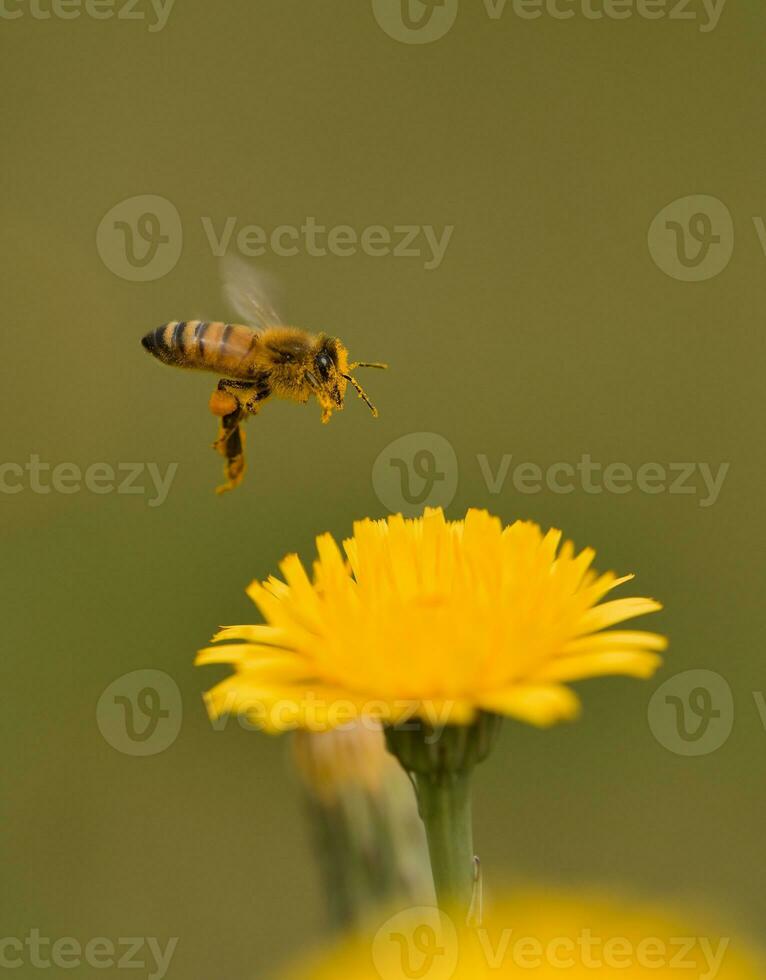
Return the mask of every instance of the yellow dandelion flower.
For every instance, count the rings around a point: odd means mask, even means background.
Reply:
[[[647,677],[658,667],[665,640],[660,634],[609,628],[661,607],[649,598],[603,599],[631,577],[592,571],[593,549],[578,553],[557,529],[543,533],[535,523],[519,521],[507,527],[485,511],[469,510],[464,521],[448,522],[439,508],[411,521],[397,515],[381,521],[361,520],[341,549],[328,533],[317,538],[318,555],[310,578],[296,554],[281,562],[282,580],[272,577],[248,588],[266,623],[228,628],[214,636],[216,645],[200,652],[197,663],[230,663],[236,672],[208,692],[207,703],[213,716],[238,711],[265,730],[303,729],[322,732],[357,720],[379,719],[384,725],[387,745],[413,780],[426,834],[437,899],[443,908],[452,903],[473,911],[479,888],[473,848],[470,786],[473,767],[487,755],[500,717],[507,715],[542,727],[576,715],[580,702],[565,682],[607,674]]]
[[[593,549],[577,552],[557,529],[544,533],[536,523],[520,521],[504,528],[500,520],[481,510],[469,510],[464,521],[448,522],[439,508],[411,521],[398,516],[358,522],[342,550],[328,533],[317,538],[318,556],[310,578],[297,555],[288,555],[280,565],[283,578],[253,583],[248,590],[266,623],[229,627],[214,636],[214,646],[199,652],[198,664],[230,663],[236,671],[206,695],[212,716],[238,711],[269,732],[298,728],[326,730],[366,715],[392,725],[414,715],[433,725],[471,724],[480,712],[490,712],[543,726],[576,716],[580,701],[565,682],[609,674],[646,678],[656,670],[667,641],[657,633],[609,628],[662,607],[649,598],[602,599],[632,577],[592,571]]]
[[[433,908],[408,909],[390,917],[373,934],[357,936],[289,971],[285,980],[413,980],[491,980],[508,977],[569,980],[617,976],[630,980],[665,980],[691,978],[714,980],[758,980],[765,975],[762,955],[741,938],[666,910],[634,905],[616,897],[552,893],[548,890],[521,894],[495,902],[478,928],[465,928],[458,917]]]

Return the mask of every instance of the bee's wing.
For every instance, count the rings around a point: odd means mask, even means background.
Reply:
[[[282,318],[277,311],[273,297],[279,291],[273,278],[236,255],[226,255],[221,262],[221,276],[224,297],[232,309],[242,318],[244,323],[259,331],[271,326],[284,324]]]

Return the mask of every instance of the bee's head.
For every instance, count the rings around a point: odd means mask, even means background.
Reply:
[[[342,409],[347,383],[348,359],[347,352],[343,344],[337,339],[320,335],[313,359],[313,369],[311,373],[316,384],[317,398],[323,406],[333,409]]]
[[[319,335],[314,357],[310,380],[314,383],[316,396],[324,411],[324,421],[328,419],[332,410],[342,408],[348,383],[351,383],[376,417],[378,413],[350,372],[354,367],[361,366],[386,367],[386,365],[360,362],[349,364],[347,350],[339,339]]]

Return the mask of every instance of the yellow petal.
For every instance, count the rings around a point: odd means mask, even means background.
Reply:
[[[582,616],[577,633],[582,634],[604,629],[628,619],[649,613],[661,610],[663,605],[651,599],[635,597],[613,600],[592,608]]]
[[[572,719],[578,715],[580,707],[579,699],[570,689],[556,684],[525,684],[491,694],[485,694],[479,698],[479,703],[482,708],[542,727],[546,727],[559,721]]]
[[[242,640],[253,643],[263,643],[278,646],[285,637],[285,631],[268,625],[245,625],[222,627],[212,638],[213,643],[223,640]]]
[[[630,650],[616,650],[607,652],[568,656],[549,662],[535,675],[535,679],[546,681],[572,681],[590,677],[613,675],[631,676],[645,679],[651,677],[662,664],[662,658],[653,653]]]
[[[658,651],[666,650],[668,643],[667,638],[660,634],[642,631],[606,631],[577,638],[565,644],[564,649],[565,654],[582,653],[613,649],[642,649]]]

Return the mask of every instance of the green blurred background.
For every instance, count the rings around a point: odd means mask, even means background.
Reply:
[[[494,21],[479,1],[462,0],[454,27],[431,45],[402,44],[381,30],[368,3],[177,0],[164,29],[150,32],[147,20],[35,19],[1,20],[5,167],[0,244],[5,285],[3,462],[148,463],[179,468],[166,502],[153,508],[147,494],[2,493],[4,633],[2,936],[98,936],[179,936],[169,978],[258,977],[322,931],[322,902],[285,741],[245,731],[235,722],[213,731],[200,694],[222,671],[193,669],[193,655],[219,624],[248,621],[254,613],[242,589],[292,549],[310,557],[315,532],[347,533],[354,518],[388,512],[372,484],[373,463],[391,441],[413,432],[438,433],[454,447],[460,476],[450,517],[473,505],[562,527],[579,544],[597,547],[599,567],[639,572],[635,593],[661,597],[667,609],[650,624],[672,636],[667,665],[654,681],[597,680],[578,686],[586,705],[581,721],[544,733],[509,722],[477,785],[477,843],[489,884],[521,878],[608,884],[719,910],[719,920],[757,933],[766,915],[762,878],[765,734],[753,694],[764,687],[762,636],[763,320],[766,260],[752,218],[765,213],[763,9],[731,0],[714,31],[699,31],[700,20],[520,19],[510,7]],[[388,360],[392,370],[363,377],[382,414],[376,422],[355,399],[324,428],[316,406],[269,405],[249,427],[250,473],[236,494],[215,497],[221,463],[209,448],[216,425],[205,407],[213,376],[176,372],[149,359],[138,343],[143,333],[167,319],[232,317],[221,301],[217,265],[200,222],[299,226],[309,214],[325,225],[455,225],[443,263],[429,272],[418,257],[266,255],[260,263],[283,282],[291,321],[341,335],[357,357]],[[731,463],[719,500],[700,508],[700,494],[520,494],[511,483],[491,494],[476,457],[486,453],[493,473],[505,453],[544,466],[590,454],[598,461]],[[657,268],[647,248],[648,225],[667,203],[694,193],[718,196],[733,215],[736,243],[730,265],[714,279],[684,283]],[[651,695],[664,680],[689,668],[722,674],[735,697],[734,730],[724,745],[696,759],[676,755],[653,736],[646,718]],[[181,688],[184,716],[178,737],[164,752],[145,758],[118,751],[100,735],[95,710],[103,690],[121,675],[147,667],[165,671]],[[107,269],[95,242],[100,219],[120,201],[149,193],[172,201],[183,223],[183,250],[174,268],[153,281],[132,282]]]

